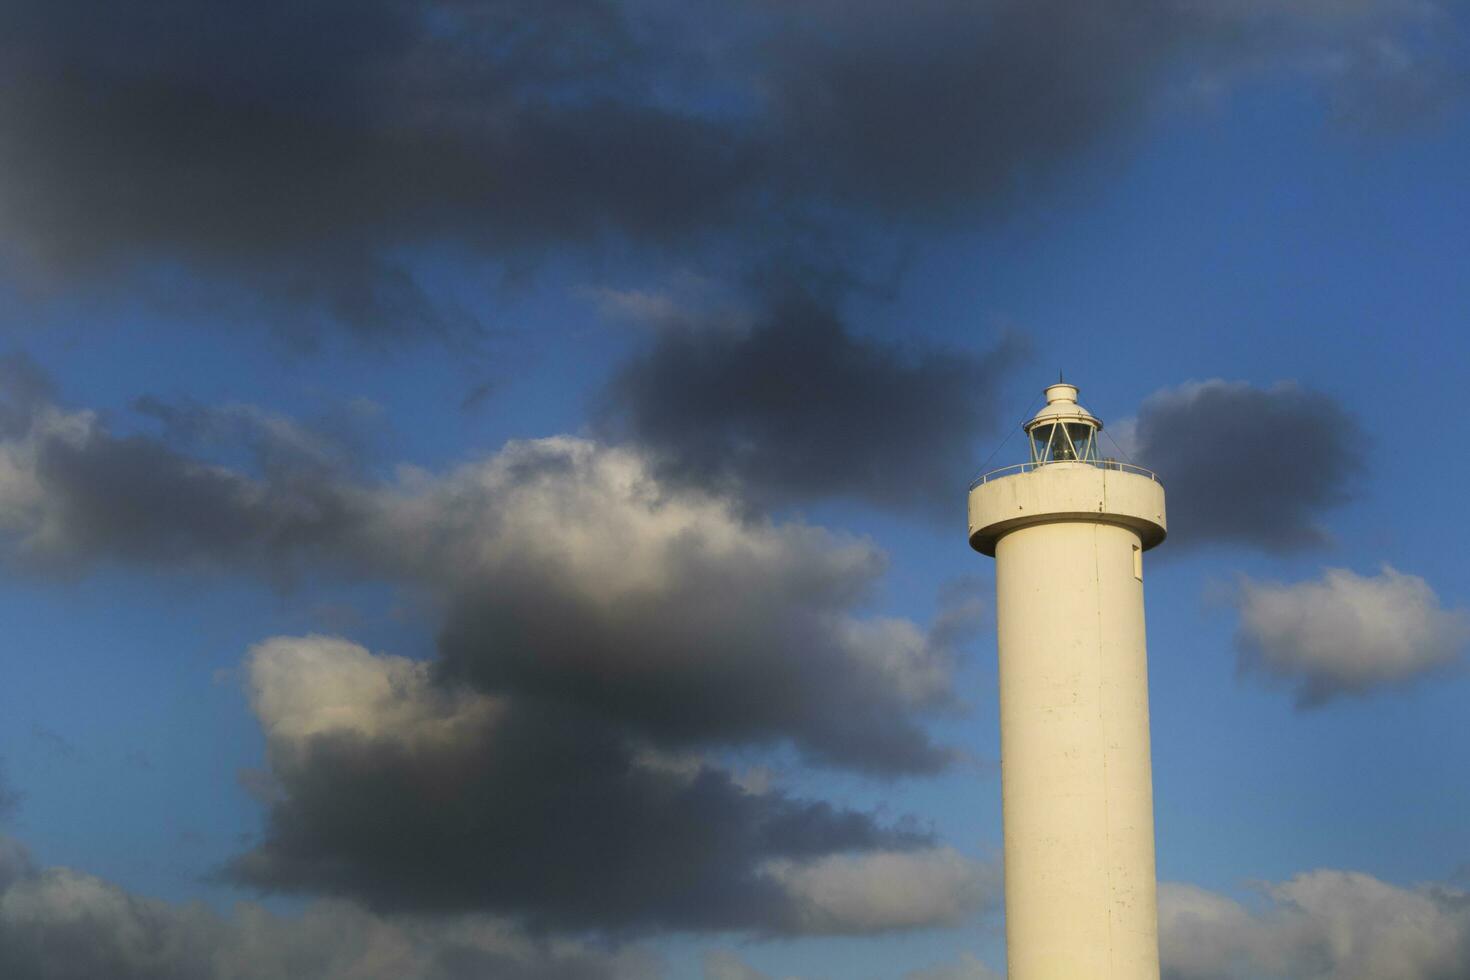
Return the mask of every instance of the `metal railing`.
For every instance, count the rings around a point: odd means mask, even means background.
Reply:
[[[1147,477],[1155,482],[1159,482],[1156,474],[1152,471],[1133,464],[1111,459],[1101,460],[1052,460],[1044,462],[1029,461],[989,471],[974,480],[970,485],[971,490],[994,479],[1017,473],[1025,473],[1042,467],[1067,464],[1089,466],[1101,469],[1138,474]]]

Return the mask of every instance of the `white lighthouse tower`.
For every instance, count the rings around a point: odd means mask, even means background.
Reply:
[[[1157,911],[1144,615],[1142,554],[1166,537],[1164,491],[1151,472],[1099,457],[1096,440],[1103,423],[1077,403],[1077,387],[1060,382],[1046,389],[1047,404],[1023,427],[1030,439],[1031,461],[989,473],[972,485],[969,496],[969,540],[975,549],[996,559],[1008,980],[1159,980]]]

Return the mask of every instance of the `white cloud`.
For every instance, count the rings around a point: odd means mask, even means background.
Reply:
[[[1446,610],[1425,580],[1384,565],[1377,576],[1361,576],[1347,569],[1328,568],[1319,580],[1287,584],[1243,580],[1237,597],[1242,664],[1294,686],[1300,705],[1315,705],[1342,695],[1363,694],[1385,685],[1403,683],[1457,660],[1470,638],[1470,618],[1461,610]]]
[[[1160,890],[1161,955],[1167,980],[1347,980],[1461,980],[1470,975],[1470,893],[1436,884],[1404,889],[1362,873],[1319,869],[1264,888],[1264,907],[1251,909],[1229,898],[1193,886],[1165,883]]]
[[[1227,897],[1189,884],[1162,882],[1159,887],[1160,955],[1165,975],[1173,980],[1202,980],[1234,976],[1241,955],[1247,954],[1263,928],[1241,904]]]
[[[277,740],[302,741],[319,734],[339,732],[370,738],[387,737],[410,744],[431,741],[450,742],[466,730],[477,730],[493,720],[501,703],[496,699],[460,689],[449,691],[431,683],[428,664],[394,656],[375,655],[361,646],[339,638],[315,635],[303,637],[276,637],[252,647],[247,662],[252,706],[267,735]]]
[[[608,320],[656,330],[703,330],[742,331],[749,328],[752,317],[744,304],[713,280],[683,271],[668,278],[664,287],[657,289],[619,289],[602,286],[589,286],[580,291],[595,305],[601,316]]]
[[[43,407],[36,410],[26,430],[17,436],[0,441],[0,533],[15,536],[17,549],[23,554],[48,554],[58,549],[66,536],[66,530],[53,504],[47,504],[51,497],[37,470],[39,452],[52,439],[70,447],[83,447],[93,440],[97,431],[97,417],[90,411],[65,412],[51,407]]]
[[[946,846],[924,850],[829,856],[810,862],[778,861],[768,863],[767,869],[800,903],[800,913],[810,931],[869,934],[891,930],[957,925],[998,896],[999,876],[994,867],[977,862]]]

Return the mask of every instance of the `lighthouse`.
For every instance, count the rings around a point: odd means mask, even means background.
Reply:
[[[1062,382],[1045,388],[1046,404],[1025,425],[1031,460],[985,474],[971,486],[968,503],[970,544],[995,560],[1008,980],[1157,980],[1160,976],[1144,612],[1144,552],[1165,540],[1165,492],[1152,472],[1098,455],[1098,437],[1104,424],[1078,403],[1078,387]]]

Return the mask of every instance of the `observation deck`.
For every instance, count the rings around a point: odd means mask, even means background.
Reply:
[[[970,546],[992,557],[999,539],[1012,531],[1037,524],[1073,521],[1123,525],[1138,534],[1143,551],[1162,543],[1167,533],[1164,490],[1155,473],[1142,467],[1097,456],[1097,435],[1104,424],[1076,403],[1077,387],[1061,383],[1046,388],[1048,404],[1023,426],[1031,443],[1031,460],[986,472],[971,484],[968,501]]]

